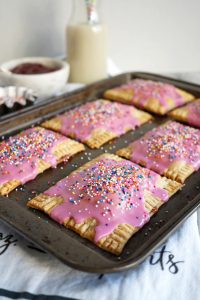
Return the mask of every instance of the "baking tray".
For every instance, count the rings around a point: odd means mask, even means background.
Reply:
[[[200,171],[196,172],[186,180],[185,187],[171,198],[169,202],[165,203],[159,210],[143,228],[129,240],[122,253],[119,257],[101,250],[90,242],[80,237],[75,233],[56,223],[43,213],[31,209],[26,206],[27,201],[49,188],[48,182],[55,183],[86,162],[91,159],[105,152],[115,153],[119,149],[141,136],[146,132],[151,129],[166,121],[167,117],[155,117],[153,122],[143,125],[139,129],[130,132],[116,139],[97,150],[92,150],[86,147],[86,151],[77,155],[66,164],[61,164],[55,169],[50,169],[41,174],[34,180],[18,188],[14,191],[10,193],[8,197],[0,197],[0,218],[21,234],[33,242],[52,254],[71,267],[87,272],[104,273],[120,271],[135,267],[140,263],[157,247],[164,242],[171,233],[189,216],[195,211],[200,204]],[[69,93],[56,98],[52,98],[47,101],[18,114],[18,115],[0,122],[0,135],[1,139],[17,133],[18,131],[33,125],[38,124],[44,120],[57,114],[68,110],[83,103],[99,98],[106,89],[125,83],[132,79],[137,78],[156,80],[171,83],[192,93],[197,97],[200,97],[200,86],[149,73],[135,72],[133,73],[127,73],[92,84],[75,92]]]

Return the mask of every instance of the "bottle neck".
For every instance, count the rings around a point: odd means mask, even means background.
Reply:
[[[100,0],[71,0],[71,4],[72,6],[71,11],[71,15],[69,21],[70,24],[75,24],[82,23],[86,24],[95,25],[100,23],[99,16]]]

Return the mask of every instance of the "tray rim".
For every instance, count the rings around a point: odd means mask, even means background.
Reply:
[[[35,238],[31,238],[28,234],[28,232],[24,233],[21,229],[14,224],[8,219],[3,216],[0,208],[0,216],[1,220],[10,226],[21,235],[22,235],[29,239],[40,246],[40,247],[49,252],[62,261],[66,264],[66,263],[71,267],[84,271],[94,273],[106,273],[124,271],[134,267],[141,263],[144,259],[158,247],[186,220],[200,205],[200,194],[193,199],[194,203],[191,208],[184,213],[175,223],[170,230],[159,242],[155,242],[152,248],[144,255],[140,257],[131,263],[129,262],[119,263],[117,267],[113,266],[111,271],[110,267],[106,268],[90,268],[83,266],[78,265],[75,263],[68,262],[58,255],[50,249],[44,244],[39,242]],[[171,82],[176,85],[186,85],[190,88],[194,88],[196,90],[200,93],[200,85],[195,84],[185,81],[179,80],[169,77],[163,76],[158,74],[142,72],[128,72],[112,77],[111,79],[126,77],[129,79],[133,76],[137,77],[150,76],[155,76],[157,80],[162,80],[166,82]],[[33,111],[38,111],[41,107],[45,107],[51,102],[53,98],[55,102],[62,101],[63,98],[68,98],[76,95],[88,90],[92,87],[105,84],[103,82],[109,82],[109,79],[105,79],[105,80],[94,83],[78,89],[69,93],[56,97],[49,98],[48,102],[42,103],[40,105],[19,114],[20,117],[28,114]],[[15,117],[15,116],[0,123],[10,123]],[[10,128],[9,131],[13,131],[14,128]],[[1,201],[2,196],[0,200]]]

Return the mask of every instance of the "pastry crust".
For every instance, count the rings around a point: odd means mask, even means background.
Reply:
[[[106,131],[102,129],[97,129],[92,132],[91,137],[86,140],[88,146],[93,149],[95,148],[97,149],[101,147],[102,145],[111,140],[117,137],[116,134],[114,134],[110,132]]]
[[[101,248],[118,256],[122,251],[125,245],[132,235],[134,235],[141,227],[135,227],[129,224],[123,223],[116,226],[112,232],[98,240],[96,244]],[[98,220],[93,217],[87,218],[83,221],[77,224],[73,217],[69,217],[62,222],[64,226],[74,231],[84,238],[88,239],[93,242],[95,237],[95,229],[98,224]],[[46,194],[40,194],[35,198],[29,201],[27,205],[30,207],[41,210],[51,216],[52,210],[62,204],[65,200],[60,196],[50,196]],[[165,203],[165,202],[146,189],[144,196],[145,202],[145,208],[148,213],[151,216],[156,213],[161,205]],[[177,182],[171,180],[164,177],[159,177],[159,180],[156,186],[166,191],[170,197],[175,193],[181,188],[181,184]],[[70,174],[72,176],[81,171],[86,170],[101,158],[110,158],[119,162],[124,160],[117,156],[110,154],[104,154],[90,162],[87,163],[81,167]]]
[[[133,89],[129,90],[127,89],[126,91],[122,90],[118,90],[114,88],[112,89],[110,89],[104,92],[103,96],[107,99],[111,100],[118,101],[125,104],[132,104],[132,99],[134,94],[132,90]]]
[[[138,109],[133,108],[135,109],[130,109],[132,112],[133,116],[138,118],[141,123],[141,125],[148,122],[149,121],[153,119],[154,119],[153,116],[148,113]],[[129,128],[128,130],[130,130]]]
[[[0,186],[0,195],[3,196],[8,194],[9,193],[21,184],[19,180],[12,180]]]
[[[138,163],[142,166],[146,167],[158,172],[160,174],[165,176],[170,179],[175,180],[183,184],[188,176],[189,177],[196,170],[192,162],[194,158],[192,159],[191,163],[187,161],[180,157],[175,160],[172,158],[170,164],[163,172],[159,172],[155,169],[153,164],[150,168],[147,162],[149,159],[153,162],[159,164],[159,162],[154,160],[154,156],[149,152],[149,145],[153,145],[149,138],[149,134],[152,130],[143,137],[130,144],[130,145],[117,151],[116,154],[120,156],[130,160]],[[190,153],[189,152],[193,151],[193,154],[197,161],[196,164],[200,164],[200,149],[197,143],[194,149],[192,149],[192,144],[190,149],[184,149],[184,144],[179,146],[182,151],[186,151],[184,155],[190,157]],[[142,156],[139,160],[137,159],[138,151],[137,144],[142,140],[141,146]],[[164,154],[162,150],[162,145],[161,148],[161,152],[158,151],[157,155],[161,156],[164,160],[168,154]],[[169,121],[159,127],[166,127],[171,126]],[[148,149],[143,150],[146,144],[145,141],[147,141],[146,136],[148,139]],[[184,125],[179,124],[178,126],[183,126],[178,130],[182,130],[184,133]],[[151,137],[155,144],[157,143],[157,138]],[[188,142],[188,147],[191,142],[190,139]],[[199,152],[199,158],[195,157]],[[189,130],[193,130],[193,129],[186,126]],[[189,131],[189,135],[194,133],[190,132]],[[166,147],[168,142],[165,142]],[[172,153],[172,157],[177,153],[173,154]],[[199,140],[200,138],[200,132],[199,134]],[[196,136],[194,140],[196,142]],[[172,152],[173,150],[173,144],[172,146]],[[178,123],[173,122],[177,125]],[[168,139],[166,137],[165,141]],[[170,135],[169,138],[170,141]],[[186,134],[187,136],[187,131]],[[176,139],[175,142],[176,144]]]
[[[59,132],[61,128],[61,119],[60,121],[59,117],[55,117],[49,120],[44,121],[41,125],[43,127],[47,129],[53,130]]]
[[[169,116],[179,121],[186,122],[187,120],[188,113],[187,106],[185,106],[174,110],[169,113]]]
[[[85,149],[84,145],[76,141],[69,139],[68,139],[59,144],[53,149],[53,153],[57,158],[58,163],[60,163],[78,153],[85,150]]]
[[[177,88],[176,89],[180,95],[184,98],[185,102],[186,103],[191,101],[195,99],[194,95],[191,94],[181,89]]]
[[[195,168],[191,165],[187,163],[184,161],[176,161],[170,165],[168,169],[164,172],[164,176],[173,180],[175,180],[181,183],[184,183],[187,177],[189,177],[194,171],[195,173]]]
[[[80,143],[67,138],[63,138],[65,139],[63,140],[56,145],[52,150],[52,154],[56,157],[57,164],[62,162],[68,159],[77,153],[83,151],[84,149],[84,145]],[[6,195],[9,193],[21,184],[20,180],[13,178],[13,179],[1,185],[0,186],[0,195]],[[37,175],[43,172],[51,167],[51,164],[42,159],[37,158]],[[40,128],[44,131],[46,129]],[[34,145],[34,139],[32,142],[33,142]],[[37,129],[39,128],[38,126]],[[25,157],[26,159],[26,154]]]
[[[93,102],[90,102],[64,114],[60,116],[53,118],[42,123],[41,126],[56,131],[87,144],[91,148],[98,148],[107,142],[131,130],[135,129],[135,127],[139,126],[147,122],[152,119],[152,116],[149,114],[134,108],[119,104],[115,104],[109,101],[100,99]],[[81,133],[80,128],[85,129]],[[88,135],[84,135],[87,130]],[[89,114],[92,109],[92,115]],[[112,122],[109,120],[112,119]]]
[[[151,90],[152,88],[152,95],[149,96],[149,98],[145,98],[145,102],[142,96],[143,91],[141,88],[141,91],[137,94],[136,94],[134,86],[130,87],[131,83],[128,85],[123,85],[120,87],[118,87],[105,91],[104,96],[107,99],[127,104],[131,104],[134,105],[139,108],[143,108],[148,111],[152,112],[156,114],[163,115],[167,113],[167,112],[180,105],[177,105],[175,99],[172,98],[166,94],[166,98],[165,99],[166,105],[162,105],[159,98],[153,97],[154,87],[150,87]],[[176,93],[180,96],[181,96],[183,101],[182,105],[193,100],[194,96],[187,92],[177,88],[175,88]],[[137,79],[132,81],[133,83],[138,81],[139,82],[143,81],[141,82],[145,83],[145,80],[139,80]],[[146,80],[147,83],[151,83],[156,84],[156,82]]]
[[[177,120],[188,124],[194,126],[198,128],[200,128],[200,99],[198,99],[180,108],[176,109],[169,113],[169,116]]]
[[[131,156],[133,149],[133,148],[129,146],[118,150],[116,153],[116,155],[119,155],[121,157],[125,157],[123,158],[130,159],[131,157]]]

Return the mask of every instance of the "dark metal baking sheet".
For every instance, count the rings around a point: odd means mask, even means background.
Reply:
[[[124,147],[128,143],[136,139],[152,128],[166,121],[167,117],[155,117],[154,122],[143,125],[135,131],[130,132],[117,139],[116,139],[97,150],[92,150],[86,147],[86,151],[77,155],[66,164],[61,164],[55,169],[50,169],[41,174],[34,180],[18,188],[6,197],[0,197],[0,218],[20,233],[49,252],[54,255],[68,265],[83,271],[100,273],[122,271],[136,266],[141,262],[159,245],[190,215],[195,211],[200,204],[200,171],[195,173],[187,179],[185,185],[182,190],[177,193],[165,204],[160,209],[142,229],[130,239],[120,257],[117,257],[100,249],[88,241],[80,237],[75,233],[58,224],[42,213],[26,207],[27,200],[46,190],[49,186],[48,182],[55,183],[67,175],[73,170],[89,160],[105,152],[115,153],[117,149]],[[153,74],[136,72],[134,73],[127,73],[95,83],[79,90],[56,98],[49,99],[46,103],[42,103],[12,118],[0,122],[0,137],[4,138],[17,132],[29,126],[40,123],[43,120],[81,104],[95,99],[101,97],[104,90],[121,84],[127,82],[131,79],[138,78],[151,79],[171,83],[192,93],[196,96],[200,98],[200,86]]]

